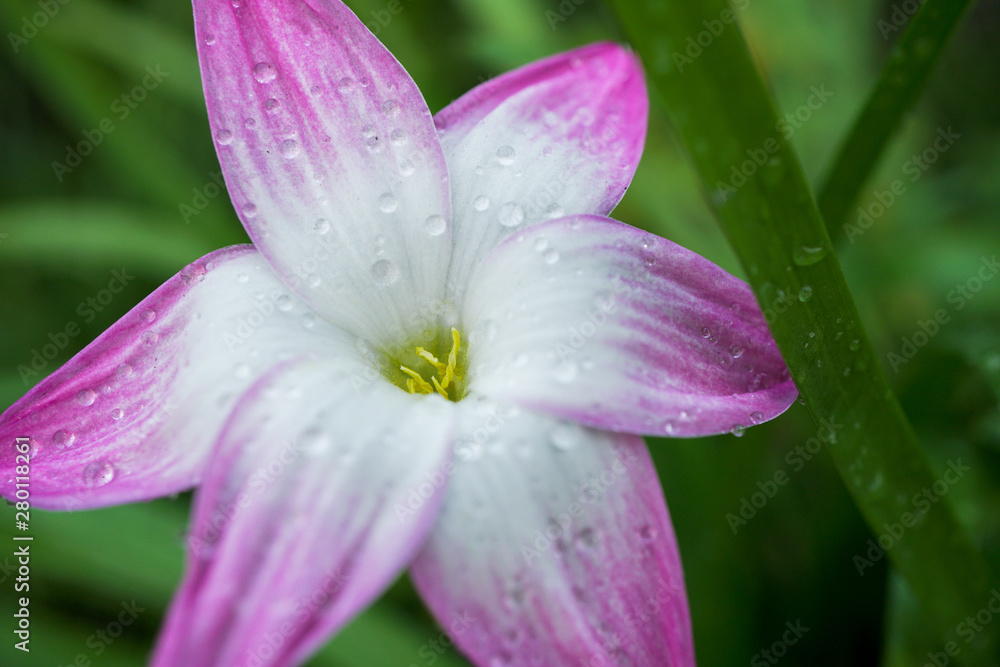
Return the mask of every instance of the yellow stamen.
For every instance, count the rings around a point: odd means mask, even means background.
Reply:
[[[436,392],[445,398],[450,400],[447,389],[462,379],[457,373],[458,365],[458,356],[461,345],[460,333],[453,327],[451,331],[453,344],[449,353],[446,365],[432,353],[423,347],[415,347],[416,355],[433,366],[436,371],[437,375],[431,377],[430,384],[416,371],[405,366],[400,366],[400,370],[410,378],[406,380],[406,389],[412,394],[430,394]]]
[[[410,387],[409,382],[408,383],[408,387],[411,393],[431,394],[435,389],[428,383],[415,371],[404,366],[400,366],[400,368],[403,372],[411,377],[417,391]]]

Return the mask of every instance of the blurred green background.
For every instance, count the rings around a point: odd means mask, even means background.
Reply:
[[[159,0],[68,0],[67,4],[3,0],[0,11],[5,44],[0,49],[0,189],[0,408],[8,406],[188,262],[216,248],[247,240],[227,197],[215,187],[218,170],[201,93],[189,4]],[[910,114],[849,217],[852,222],[900,178],[907,189],[860,234],[840,235],[838,254],[886,371],[938,473],[958,458],[972,469],[948,490],[947,498],[995,567],[1000,570],[1000,344],[1000,281],[988,281],[960,308],[947,295],[975,275],[983,259],[1000,252],[1000,8],[995,1],[977,5],[963,23],[914,113]],[[761,653],[780,640],[788,622],[810,628],[779,662],[788,665],[921,665],[942,642],[925,629],[905,587],[892,577],[883,558],[859,574],[855,556],[864,556],[872,537],[825,450],[800,464],[788,455],[818,433],[798,404],[787,414],[740,437],[650,441],[682,548],[700,666],[772,664]],[[144,663],[181,571],[189,495],[142,505],[67,514],[33,513],[32,654],[14,652],[5,620],[0,659],[2,665],[135,665]],[[900,32],[887,31],[894,3],[871,0],[742,2],[738,18],[782,114],[797,114],[790,136],[814,185],[823,175]],[[389,15],[386,0],[347,2],[404,64],[435,111],[483,80],[540,57],[600,39],[624,40],[611,10],[600,0],[402,0],[402,13]],[[739,276],[742,271],[707,208],[697,180],[655,97],[644,161],[615,217],[690,247]],[[451,649],[404,578],[309,663],[360,667],[468,664]],[[908,362],[894,366],[887,360],[941,307],[951,318]],[[743,525],[726,518],[781,471],[789,480]],[[906,164],[949,126],[960,137],[915,179]],[[72,322],[81,329],[37,374],[17,370]],[[74,169],[52,168],[107,118],[114,127]],[[0,550],[0,616],[13,611],[13,547]],[[122,267],[137,277],[110,304],[86,305]],[[115,101],[142,82],[149,66],[169,74],[133,107]],[[100,636],[131,601],[143,610],[118,638]],[[14,509],[0,523],[1,542],[10,545]],[[816,88],[829,93],[825,102],[807,106]]]

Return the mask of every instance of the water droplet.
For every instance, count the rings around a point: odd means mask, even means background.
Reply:
[[[545,216],[550,219],[561,217],[564,215],[564,210],[562,206],[558,203],[554,203],[545,208]]]
[[[251,117],[245,118],[244,124],[245,128],[249,130],[255,128],[257,124],[257,120]]]
[[[395,264],[388,260],[381,260],[374,263],[372,267],[372,274],[376,285],[383,287],[387,287],[395,283],[398,279],[400,275],[399,269]]]
[[[558,425],[550,434],[550,441],[555,448],[564,451],[571,449],[578,441],[576,430],[572,425]]]
[[[142,320],[146,323],[152,323],[156,319],[156,315],[155,311],[151,310],[145,310],[141,316]]]
[[[500,224],[506,227],[515,227],[521,224],[524,219],[524,211],[521,206],[514,202],[508,202],[501,207],[498,216]]]
[[[475,198],[473,202],[473,207],[478,211],[484,211],[489,208],[490,204],[489,198],[483,195],[480,195]]]
[[[861,346],[860,339],[853,339],[849,344],[849,349],[852,351],[858,351]]]
[[[206,45],[212,46],[216,43],[216,39],[213,35],[210,35],[206,36],[205,41]]]
[[[204,266],[200,264],[193,264],[182,269],[180,276],[183,282],[188,285],[196,284],[202,281],[206,272],[206,270]]]
[[[146,346],[151,346],[157,343],[159,337],[157,333],[150,331],[142,333],[141,340]]]
[[[404,176],[410,176],[414,173],[416,168],[413,162],[409,160],[403,160],[399,165],[400,173]]]
[[[314,328],[316,321],[316,317],[311,313],[306,313],[302,319],[302,324],[304,328],[309,329]]]
[[[408,140],[408,136],[405,130],[401,129],[394,129],[390,134],[390,139],[393,144],[397,146],[404,145]]]
[[[395,117],[400,113],[401,107],[399,102],[395,100],[387,100],[382,105],[381,109],[383,114],[389,117]]]
[[[314,225],[314,230],[316,234],[323,235],[327,234],[330,230],[330,224],[328,220],[324,218],[319,218]]]
[[[349,92],[353,89],[354,85],[354,81],[349,77],[345,77],[340,79],[337,85],[338,92],[345,94]]]
[[[249,218],[253,218],[258,214],[258,209],[256,205],[252,203],[249,203],[244,206],[242,210],[245,217]]]
[[[821,246],[807,246],[803,245],[795,249],[793,256],[794,263],[799,266],[808,266],[816,263],[822,260],[826,254],[826,249]]]
[[[232,143],[234,137],[232,132],[227,129],[223,129],[216,134],[217,141],[222,145],[227,145]]]
[[[241,273],[237,275],[237,281],[244,284],[248,282],[249,282],[249,275],[246,273]]]
[[[447,223],[444,217],[439,215],[431,215],[424,221],[424,228],[427,234],[431,236],[438,236],[444,233],[447,227]]]
[[[657,537],[657,531],[652,527],[648,525],[643,525],[638,532],[641,540],[648,542],[653,542]]]
[[[516,157],[516,152],[514,148],[508,145],[504,145],[499,148],[496,153],[496,159],[498,163],[504,166],[509,166],[515,163]]]
[[[91,389],[85,389],[77,392],[76,399],[77,403],[82,406],[89,406],[93,404],[97,397],[96,392]]]
[[[559,252],[553,249],[545,253],[543,257],[545,262],[548,264],[553,264],[557,263],[560,257]]]
[[[132,366],[127,363],[121,363],[116,369],[116,375],[121,378],[126,378],[132,375],[133,371]]]
[[[374,125],[370,124],[366,124],[362,129],[362,136],[366,138],[370,138],[377,135],[377,131]]]
[[[758,391],[764,387],[767,379],[767,375],[763,373],[756,373],[751,378],[747,386],[747,392],[752,393]]]
[[[805,302],[809,300],[812,296],[813,290],[811,286],[806,285],[801,288],[798,295],[800,302]]]
[[[115,470],[111,463],[104,461],[96,461],[89,464],[84,468],[82,476],[84,484],[90,488],[95,488],[103,486],[114,480]]]
[[[389,193],[384,193],[378,199],[378,206],[381,211],[385,213],[392,213],[398,208],[398,201]]]
[[[75,441],[75,434],[69,431],[63,430],[58,430],[53,434],[52,441],[55,446],[62,448],[71,448]]]
[[[709,339],[712,335],[711,330],[707,327],[703,327],[700,331],[701,337],[705,339]]]
[[[754,425],[762,423],[764,419],[763,413],[759,411],[755,411],[751,413],[749,417],[751,424],[755,424]]]
[[[578,371],[576,363],[568,360],[560,363],[553,369],[552,377],[558,382],[566,384],[570,383],[576,378]]]
[[[547,239],[543,237],[541,237],[535,240],[534,249],[538,252],[543,252],[549,247],[549,243]]]
[[[124,415],[124,411],[120,408],[116,408],[111,412],[111,416],[114,421],[118,421],[122,419]]]
[[[738,358],[743,355],[743,350],[740,346],[736,345],[732,345],[729,349],[730,355],[734,358]]]
[[[253,75],[258,82],[262,84],[268,83],[274,80],[277,75],[277,69],[269,63],[265,62],[260,62],[253,67]]]
[[[736,437],[742,437],[745,433],[746,427],[742,424],[735,424],[731,430],[732,435]]]
[[[288,159],[294,159],[300,152],[300,145],[295,139],[287,139],[280,144],[280,151],[283,156]]]
[[[307,284],[311,287],[315,288],[319,286],[322,282],[320,277],[316,274],[310,274],[307,278]]]
[[[271,113],[275,113],[280,106],[279,101],[274,98],[269,98],[265,103],[264,107],[266,112]]]
[[[293,305],[291,298],[287,295],[280,295],[276,300],[276,305],[279,311],[288,312],[292,309]]]

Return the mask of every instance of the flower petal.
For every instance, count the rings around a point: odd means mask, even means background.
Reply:
[[[410,75],[343,4],[337,0],[245,2],[194,0],[195,25],[210,122],[226,182],[241,219],[255,243],[288,283],[320,312],[354,333],[376,340],[427,302],[441,297],[451,247],[448,172],[429,110]]]
[[[448,283],[461,290],[476,263],[515,228],[566,214],[608,214],[621,199],[635,172],[643,149],[648,115],[648,99],[641,67],[635,55],[616,44],[600,43],[541,60],[482,84],[434,116],[453,178],[453,209],[455,217],[455,251]]]
[[[577,215],[536,226],[498,246],[473,277],[463,312],[470,335],[470,387],[479,393],[606,430],[685,437],[722,433],[771,419],[787,409],[798,394],[749,286],[709,261],[669,241],[606,218]]]
[[[152,665],[198,667],[253,664],[259,667],[297,664],[379,594],[415,555],[435,521],[447,476],[440,470],[450,459],[454,406],[435,396],[414,397],[382,381],[357,383],[362,367],[326,359],[283,367],[261,383],[236,408],[210,464],[206,482],[199,488],[189,545],[188,572],[170,610]]]
[[[256,378],[283,356],[315,350],[327,355],[353,346],[347,336],[317,317],[280,282],[262,256],[250,245],[222,249],[203,257],[174,276],[53,374],[46,378],[0,416],[0,478],[6,482],[1,493],[10,499],[14,497],[15,438],[30,438],[34,452],[30,461],[32,505],[49,509],[82,509],[148,499],[185,490],[198,482],[215,438],[235,402]]]
[[[411,570],[416,586],[443,627],[476,665],[623,665],[656,667],[694,665],[690,621],[676,541],[659,483],[644,443],[639,437],[596,431],[529,412],[516,413],[483,404],[462,411],[460,432],[472,439],[458,445],[460,455],[437,526]]]

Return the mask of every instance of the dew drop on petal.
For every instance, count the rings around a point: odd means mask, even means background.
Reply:
[[[223,129],[216,134],[217,141],[222,145],[227,145],[232,143],[234,137],[232,132],[227,129]]]
[[[549,246],[548,240],[543,237],[539,237],[534,244],[534,249],[538,252],[544,252]]]
[[[543,255],[544,261],[548,264],[553,264],[557,263],[560,257],[559,252],[553,249],[547,252]]]
[[[736,437],[742,437],[745,433],[746,427],[742,424],[735,424],[731,430],[732,435]]]
[[[354,85],[354,81],[349,77],[345,77],[340,79],[337,85],[337,88],[340,93],[345,94],[349,92],[353,89]]]
[[[475,198],[473,202],[473,207],[478,211],[484,211],[490,207],[490,201],[488,197],[483,195],[480,195]]]
[[[276,305],[279,311],[285,312],[289,312],[293,306],[292,299],[287,295],[280,295],[276,300]]]
[[[307,278],[307,283],[309,286],[314,288],[319,287],[322,281],[320,277],[316,274],[310,274]]]
[[[316,234],[323,235],[327,234],[330,230],[330,224],[328,220],[324,218],[318,218],[314,225],[314,230]]]
[[[552,375],[553,379],[560,383],[569,384],[576,378],[578,371],[576,363],[568,360],[560,363],[554,368]]]
[[[385,193],[378,198],[378,208],[385,213],[392,213],[398,208],[398,201],[389,193]]]
[[[116,375],[121,378],[126,378],[131,376],[133,372],[132,366],[127,363],[121,363],[116,369]]]
[[[237,276],[237,281],[240,283],[247,283],[249,280],[249,275],[246,273],[239,273]]]
[[[734,358],[738,358],[743,355],[743,350],[740,346],[736,345],[732,345],[729,349],[730,355]]]
[[[53,434],[52,441],[55,446],[62,448],[69,448],[74,444],[76,435],[73,432],[60,429]]]
[[[761,411],[755,411],[750,414],[750,422],[755,425],[764,422],[764,417]]]
[[[114,480],[115,470],[112,464],[106,461],[96,461],[89,464],[84,468],[82,476],[84,484],[90,488],[95,488],[103,486]]]
[[[552,445],[557,449],[564,451],[571,449],[577,442],[577,434],[572,426],[563,424],[556,427],[550,434],[549,438]]]
[[[400,173],[404,176],[411,176],[415,172],[416,168],[414,164],[409,160],[403,160],[399,165]]]
[[[215,44],[216,43],[216,39],[213,35],[210,35],[206,36],[205,41],[206,45],[211,46]]]
[[[392,262],[388,260],[379,260],[372,265],[372,275],[376,285],[383,287],[387,287],[393,284],[399,279],[400,273],[399,268]]]
[[[812,296],[813,290],[811,286],[806,285],[801,288],[798,295],[800,302],[805,302],[809,300]]]
[[[242,211],[245,217],[249,218],[253,218],[258,214],[258,209],[256,205],[252,203],[248,203],[243,207]]]
[[[120,408],[116,408],[111,412],[111,416],[114,421],[118,421],[122,419],[124,415],[124,411]]]
[[[281,106],[278,100],[274,98],[269,98],[265,103],[265,111],[272,113],[276,111]]]
[[[396,117],[400,112],[401,108],[399,102],[395,100],[386,100],[381,106],[382,113],[388,117]]]
[[[424,228],[427,234],[431,236],[438,236],[444,233],[447,227],[446,221],[444,217],[439,215],[431,215],[424,221]]]
[[[408,140],[408,136],[405,130],[401,129],[394,129],[390,134],[390,141],[395,145],[400,146],[406,144]]]
[[[700,331],[701,338],[708,339],[712,336],[711,330],[707,327],[703,327]]]
[[[78,404],[85,407],[91,405],[96,401],[97,393],[91,389],[83,389],[77,393],[76,400]]]
[[[557,203],[554,203],[545,208],[545,217],[552,219],[564,216],[564,210],[562,206]]]
[[[524,210],[520,205],[514,202],[508,202],[501,207],[498,216],[500,224],[506,227],[515,227],[521,224],[524,219]]]
[[[277,75],[277,71],[275,67],[269,63],[265,62],[260,62],[255,65],[253,69],[254,78],[261,84],[268,83],[274,80]]]
[[[508,145],[504,145],[499,148],[496,153],[496,159],[498,163],[504,166],[509,166],[515,163],[516,157],[516,152],[514,148]]]
[[[152,331],[148,331],[143,333],[141,337],[141,341],[146,345],[150,346],[155,345],[159,338],[158,334]]]
[[[299,155],[300,151],[300,145],[295,139],[287,139],[281,143],[280,149],[282,156],[288,159],[292,159]]]

